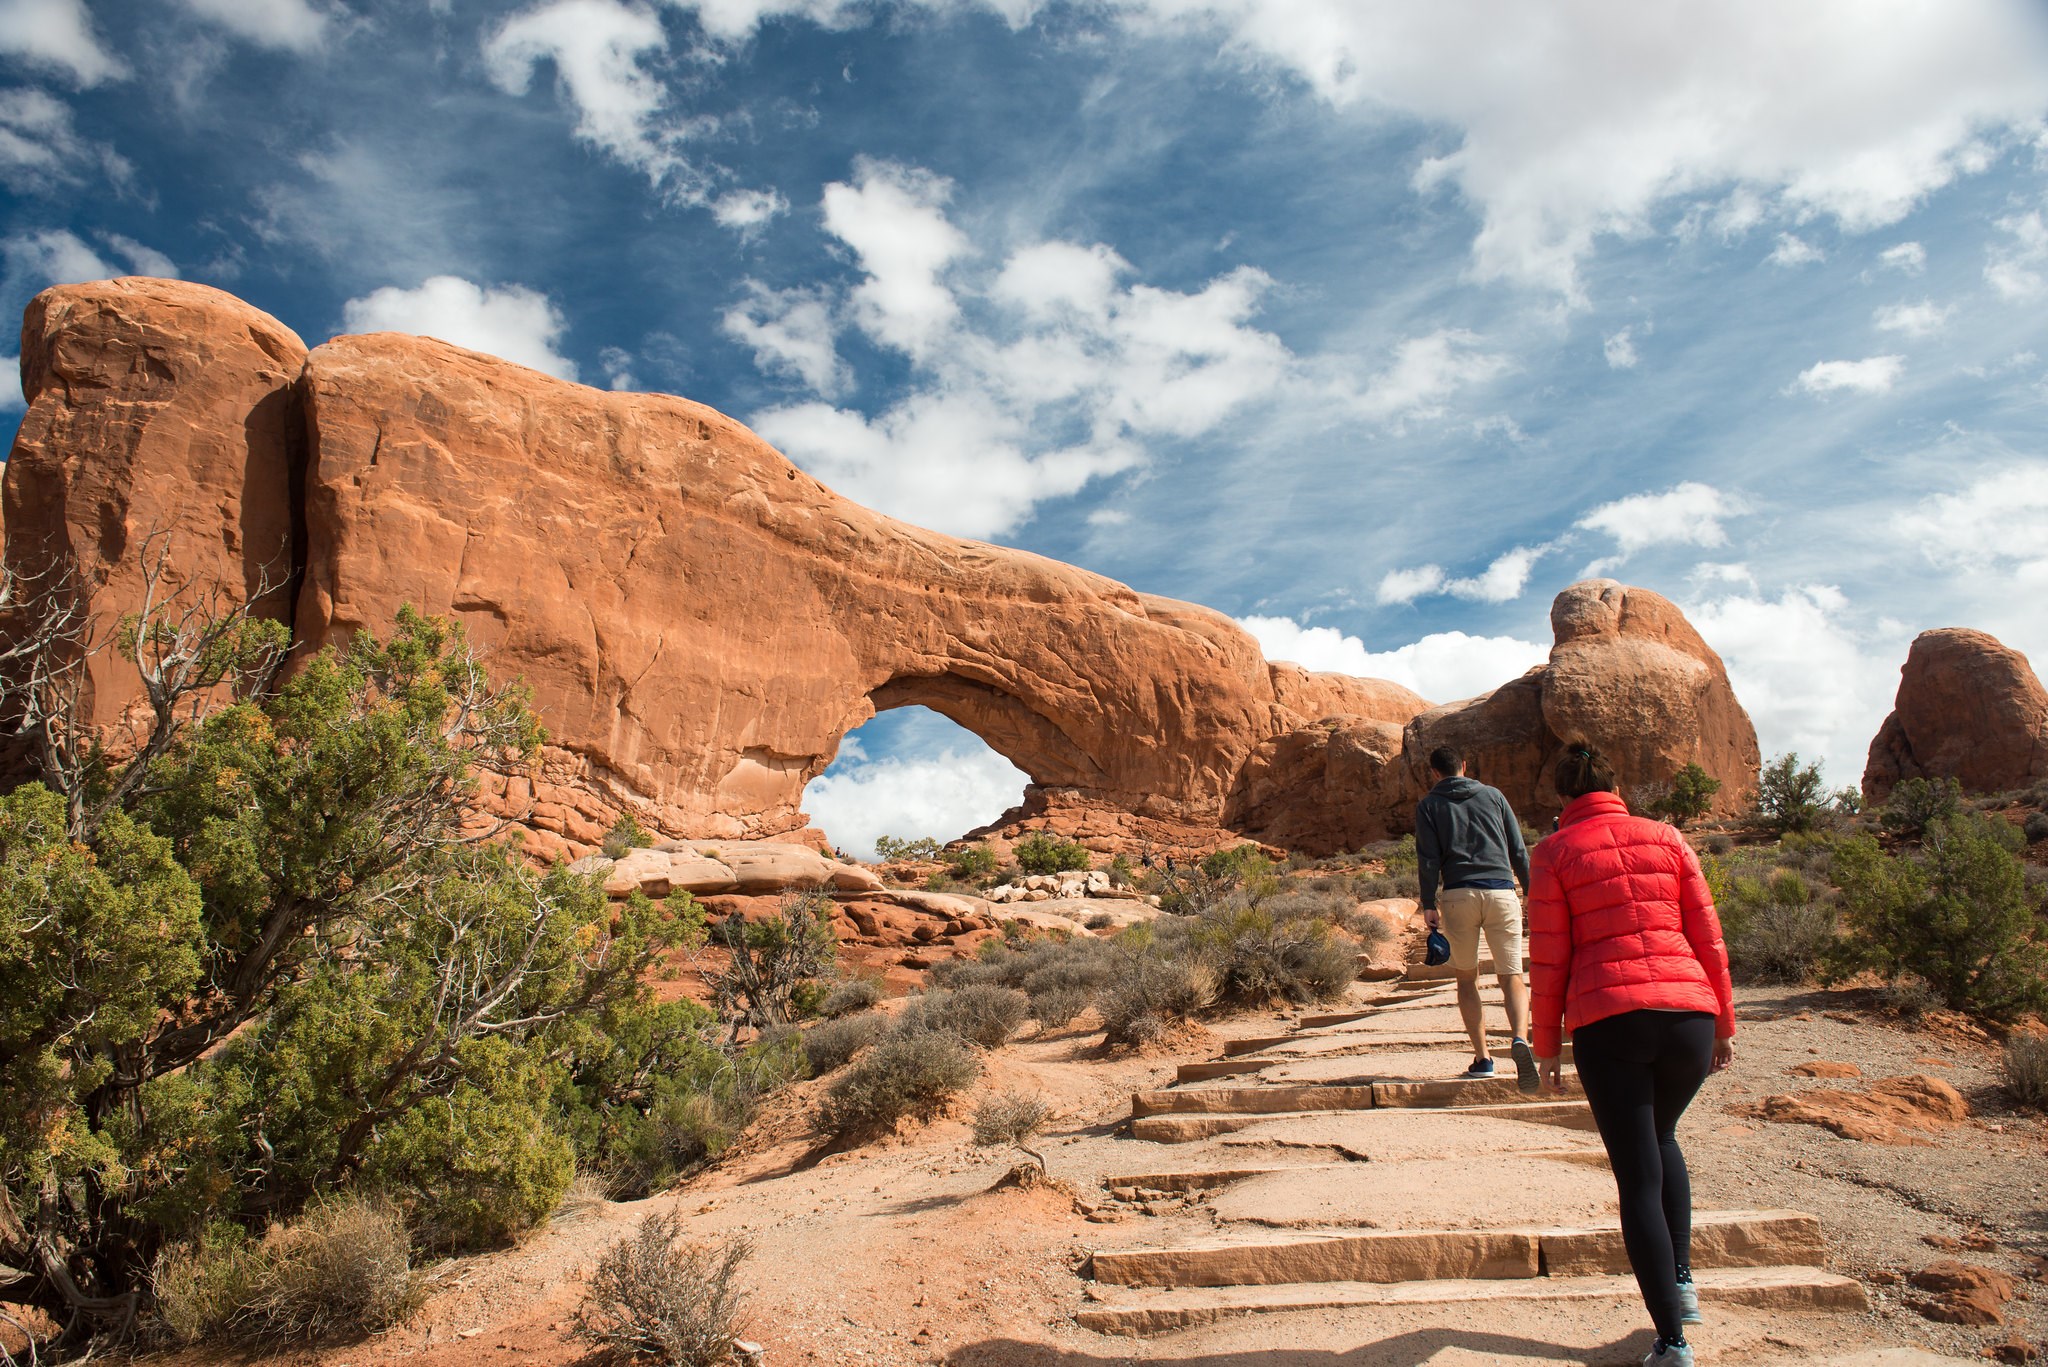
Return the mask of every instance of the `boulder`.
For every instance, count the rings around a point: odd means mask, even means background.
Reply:
[[[1945,1258],[1909,1276],[1910,1286],[1931,1294],[1913,1306],[1922,1316],[1939,1322],[1978,1326],[1991,1326],[2004,1324],[2003,1306],[2014,1297],[2015,1280],[2004,1272]]]
[[[1966,791],[1992,793],[2024,788],[2048,779],[2048,696],[2025,656],[1983,632],[1950,627],[1921,633],[1909,648],[1894,706],[1870,746],[1862,787],[1866,802],[1880,803],[1905,779],[1956,780]]]
[[[1927,1144],[1924,1133],[1959,1124],[1970,1116],[1968,1103],[1954,1087],[1942,1079],[1923,1074],[1882,1079],[1864,1093],[1830,1089],[1815,1089],[1791,1095],[1773,1095],[1736,1111],[1781,1123],[1812,1124],[1850,1140],[1900,1145]]]

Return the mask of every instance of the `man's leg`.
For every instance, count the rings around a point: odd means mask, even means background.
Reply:
[[[1526,977],[1520,973],[1500,975],[1512,1038],[1528,1041],[1530,1021],[1529,994]]]
[[[1470,1040],[1475,1063],[1492,1057],[1485,1043],[1482,1002],[1477,983],[1477,969],[1468,970],[1454,970],[1457,1002],[1464,1026]]]
[[[1487,890],[1484,895],[1483,931],[1488,949],[1494,960],[1496,976],[1502,987],[1511,1038],[1528,1040],[1529,1001],[1526,977],[1523,973],[1524,941],[1522,930],[1522,911],[1519,901],[1512,892]]]
[[[1459,1010],[1473,1049],[1474,1063],[1491,1059],[1485,1043],[1482,1004],[1477,984],[1478,954],[1485,908],[1482,891],[1473,889],[1446,889],[1439,896],[1440,927],[1451,947],[1449,965],[1453,971]]]

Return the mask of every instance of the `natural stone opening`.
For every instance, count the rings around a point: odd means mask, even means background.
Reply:
[[[830,766],[806,786],[802,801],[811,821],[843,854],[873,860],[875,839],[883,835],[906,839],[929,837],[943,843],[988,823],[1020,804],[1030,777],[981,735],[929,706],[884,700],[901,694],[885,689],[876,693],[877,716],[845,735]]]

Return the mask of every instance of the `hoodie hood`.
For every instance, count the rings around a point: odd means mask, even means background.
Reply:
[[[1456,776],[1440,780],[1432,790],[1433,794],[1453,802],[1464,803],[1488,791],[1487,786],[1472,778],[1465,776]]]

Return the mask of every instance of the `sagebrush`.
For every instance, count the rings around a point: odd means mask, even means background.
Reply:
[[[744,1295],[737,1273],[751,1254],[751,1243],[739,1235],[720,1242],[694,1243],[684,1240],[682,1216],[674,1212],[647,1214],[633,1232],[609,1247],[593,1270],[572,1326],[576,1337],[599,1348],[630,1355],[647,1355],[676,1367],[728,1367],[739,1335]]]

